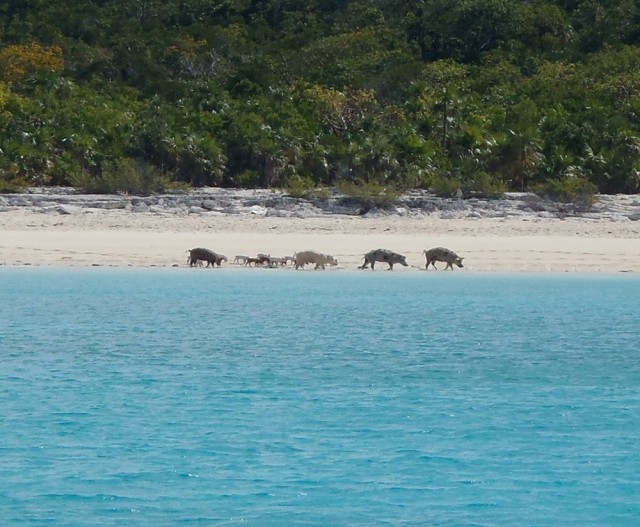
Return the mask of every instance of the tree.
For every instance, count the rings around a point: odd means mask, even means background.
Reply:
[[[466,63],[475,62],[485,53],[494,49],[518,34],[521,23],[520,4],[506,0],[462,0],[458,2],[450,2],[446,0],[435,0],[431,2],[421,2],[409,30],[409,35],[420,47],[423,60],[428,61],[443,59],[451,59]]]
[[[63,70],[64,62],[62,56],[62,49],[58,46],[43,46],[37,43],[29,44],[13,44],[0,49],[0,77],[6,81],[15,81],[23,78],[29,75],[40,73],[59,73]]]
[[[525,98],[507,110],[504,116],[504,122],[497,127],[505,131],[496,135],[497,142],[496,149],[498,155],[494,164],[495,168],[501,172],[505,181],[511,181],[511,186],[523,192],[527,189],[528,182],[539,174],[545,159],[542,152],[543,144],[540,123],[541,117],[535,104],[529,99]]]

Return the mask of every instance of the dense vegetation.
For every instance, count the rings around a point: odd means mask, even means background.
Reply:
[[[592,189],[607,193],[640,191],[640,1],[632,0],[134,0],[4,0],[0,5],[0,189],[25,184],[75,185],[91,190],[146,192],[173,185],[203,185],[289,188],[299,193],[321,186],[381,189],[429,188],[441,194],[544,188],[570,194]]]

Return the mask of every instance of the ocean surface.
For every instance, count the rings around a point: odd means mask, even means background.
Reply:
[[[457,272],[315,271],[204,269],[81,269],[0,268],[0,526],[370,526],[640,526],[640,278],[632,276],[536,275],[498,275]]]

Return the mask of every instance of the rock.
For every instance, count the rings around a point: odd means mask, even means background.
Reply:
[[[55,208],[60,214],[67,215],[77,212],[77,208],[69,205],[59,205]]]
[[[33,205],[33,201],[27,199],[23,197],[13,197],[8,200],[8,204],[13,207],[29,206]]]
[[[310,214],[304,211],[297,211],[293,213],[293,217],[304,219],[312,217]]]
[[[210,200],[204,200],[201,205],[203,209],[210,210],[214,210],[218,208],[218,204],[216,201],[212,200],[208,199]]]
[[[143,203],[133,203],[132,206],[132,212],[137,213],[142,213],[146,212],[150,209],[149,208],[146,204],[142,202]]]
[[[250,209],[250,213],[256,215],[261,216],[265,216],[267,213],[267,209],[264,207],[257,205],[252,205]]]
[[[285,217],[293,216],[306,218],[333,215],[405,216],[443,218],[559,218],[572,217],[596,220],[625,221],[640,221],[640,197],[624,195],[601,195],[594,206],[586,210],[550,201],[533,194],[516,192],[506,193],[499,199],[489,199],[477,195],[465,200],[458,197],[440,198],[425,190],[412,190],[399,197],[393,205],[377,210],[372,210],[351,197],[339,194],[335,189],[323,197],[298,199],[273,189],[252,190],[236,189],[200,188],[185,192],[148,196],[136,196],[81,194],[71,188],[33,187],[26,194],[0,196],[0,211],[7,212],[24,207],[43,213],[67,214],[116,210],[157,214],[250,214],[258,216]]]
[[[266,215],[270,217],[291,217],[292,213],[292,212],[286,210],[276,209],[268,209]]]

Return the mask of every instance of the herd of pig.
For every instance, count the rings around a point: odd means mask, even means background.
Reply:
[[[233,263],[248,266],[277,267],[292,263],[296,269],[302,268],[309,263],[315,265],[315,269],[325,269],[326,265],[333,266],[339,265],[337,259],[330,255],[316,251],[308,250],[295,253],[293,256],[275,257],[265,254],[259,254],[255,257],[240,255],[235,256]],[[365,269],[369,267],[374,270],[376,262],[387,263],[389,271],[393,269],[394,264],[399,264],[403,266],[408,266],[405,256],[387,249],[375,249],[363,255],[363,263],[358,269]],[[440,262],[446,263],[445,269],[453,270],[453,266],[463,267],[462,258],[451,250],[443,247],[438,247],[422,251],[426,259],[426,270],[430,265],[437,270],[435,263]],[[206,261],[206,266],[220,267],[223,261],[228,261],[226,256],[205,248],[200,247],[188,250],[189,254],[187,262],[191,267],[202,266]]]

